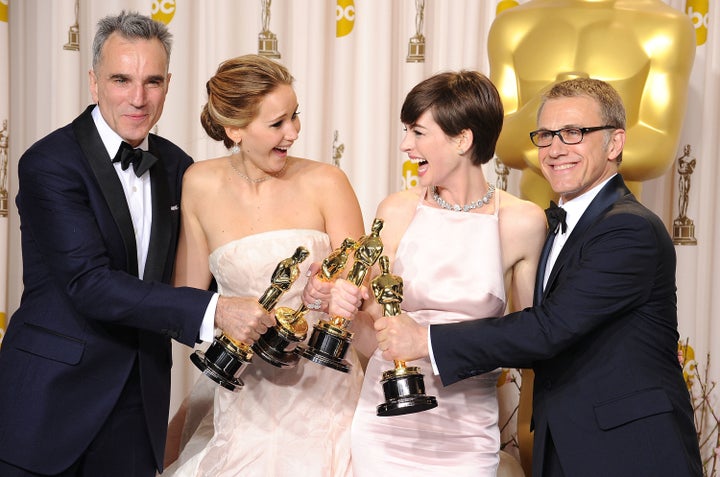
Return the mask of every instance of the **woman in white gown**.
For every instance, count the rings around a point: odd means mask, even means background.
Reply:
[[[488,78],[474,71],[440,73],[421,82],[408,94],[400,114],[407,131],[400,148],[418,165],[419,187],[390,195],[378,207],[377,216],[385,221],[381,237],[394,274],[402,277],[404,286],[402,310],[422,324],[452,322],[502,314],[506,306],[506,290],[511,292],[515,307],[531,306],[536,268],[546,229],[545,215],[537,205],[519,199],[487,183],[481,166],[491,160],[504,116],[499,94]],[[377,417],[375,408],[386,400],[380,383],[383,372],[393,368],[393,363],[383,359],[380,349],[370,358],[352,428],[353,476],[435,476],[439,475],[496,477],[499,473],[500,437],[496,388],[500,369],[444,388],[428,359],[408,362],[407,366],[418,366],[423,373],[426,395],[437,397],[438,407],[419,413],[385,417]],[[369,298],[368,289],[355,287],[345,280],[338,280],[333,288],[330,309],[332,313],[352,316],[358,297]],[[367,300],[364,309],[356,314],[355,323],[379,318],[383,310],[372,300]]]
[[[269,286],[274,268],[302,244],[311,254],[300,266],[301,275],[276,305],[298,309],[301,304],[301,293],[308,274],[317,272],[318,264],[347,237],[361,237],[364,229],[358,201],[344,173],[335,166],[287,155],[300,130],[297,101],[290,74],[281,64],[257,55],[246,55],[223,62],[207,84],[208,100],[200,119],[210,138],[223,141],[231,155],[197,162],[184,174],[181,231],[174,283],[206,289],[214,276],[221,294],[245,297],[256,302]],[[363,378],[353,350],[348,357],[355,365],[347,375],[302,359],[295,368],[275,368],[256,355],[241,376],[245,386],[233,393],[202,376],[170,427],[166,463],[173,462],[163,474],[178,477],[201,476],[350,476],[349,428]],[[320,303],[321,310],[306,314],[310,329],[328,303]],[[214,403],[210,407],[203,403],[203,389],[214,392]]]

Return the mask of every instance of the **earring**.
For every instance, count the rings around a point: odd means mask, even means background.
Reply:
[[[463,149],[459,149],[458,151],[459,155],[461,155],[465,154],[465,150]]]
[[[238,143],[236,142],[230,149],[230,151],[231,155],[238,154],[240,151],[240,147]]]

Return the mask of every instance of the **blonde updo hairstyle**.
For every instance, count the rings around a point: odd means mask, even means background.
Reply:
[[[294,78],[284,66],[261,55],[250,54],[230,59],[220,64],[215,74],[206,84],[208,100],[201,112],[201,123],[206,132],[212,139],[223,142],[226,148],[231,148],[235,142],[226,135],[225,127],[244,128],[253,121],[259,112],[260,102],[280,85],[292,85]]]

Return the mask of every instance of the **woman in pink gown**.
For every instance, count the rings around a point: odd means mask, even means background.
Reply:
[[[402,309],[422,324],[452,322],[502,314],[506,306],[506,290],[511,292],[515,308],[531,305],[535,271],[546,228],[545,214],[537,205],[519,199],[487,183],[481,166],[491,160],[503,120],[503,107],[495,87],[484,75],[469,71],[441,73],[421,82],[407,95],[400,117],[407,131],[400,148],[418,165],[419,184],[416,188],[392,194],[379,205],[376,216],[384,220],[381,237],[394,274],[404,278]],[[438,407],[422,412],[389,417],[377,417],[375,408],[385,400],[380,381],[384,371],[393,369],[393,363],[383,360],[377,349],[368,364],[351,431],[353,470],[355,477],[386,475],[398,476],[497,476],[500,445],[496,388],[500,369],[444,388],[428,360],[405,363],[422,369],[427,395],[436,396]],[[354,317],[356,321],[377,319],[383,311],[370,295],[366,286],[358,288],[344,280],[338,280],[331,292],[330,312]],[[366,300],[362,311],[355,308],[360,296]]]

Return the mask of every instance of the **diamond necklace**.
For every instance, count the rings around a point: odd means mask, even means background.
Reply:
[[[230,156],[229,161],[232,168],[239,176],[248,182],[254,184],[263,182],[271,178],[281,176],[284,172],[287,166],[288,162],[286,161],[282,169],[276,173],[268,174],[268,175],[255,179],[253,179],[248,176],[240,171],[236,166],[234,162]]]
[[[437,191],[437,187],[432,185],[433,198],[440,207],[444,209],[460,212],[467,212],[473,209],[479,208],[487,204],[493,196],[495,190],[495,186],[491,184],[488,184],[488,191],[481,199],[462,206],[460,205],[452,205],[440,197]]]

